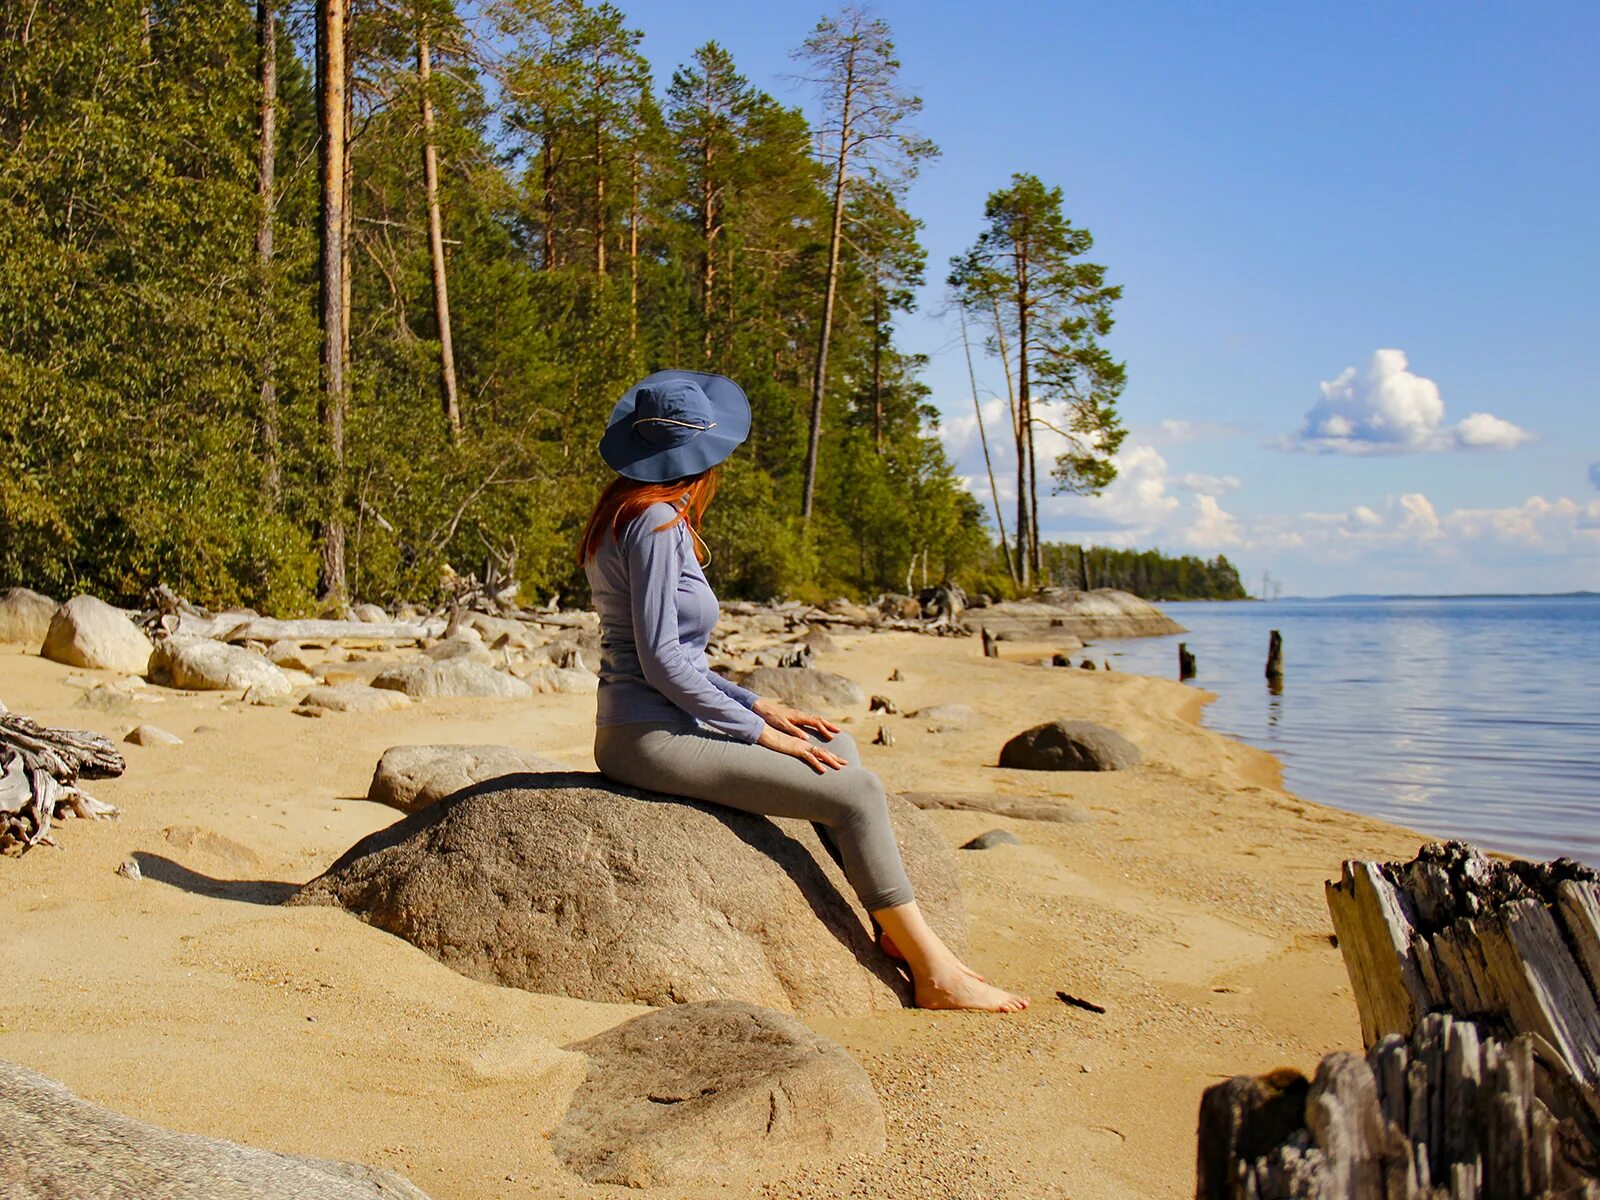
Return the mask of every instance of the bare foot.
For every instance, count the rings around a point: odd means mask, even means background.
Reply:
[[[918,981],[914,992],[918,1008],[978,1010],[1009,1013],[1019,1011],[1029,1006],[1032,998],[1007,992],[957,971],[936,973],[925,981]]]
[[[901,962],[907,961],[904,955],[895,944],[887,932],[880,929],[878,936],[879,947],[887,956]],[[985,977],[963,963],[957,962],[960,971],[976,980],[983,981]]]

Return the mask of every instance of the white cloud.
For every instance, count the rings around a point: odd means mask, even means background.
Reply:
[[[1455,426],[1445,424],[1445,405],[1435,381],[1410,371],[1405,353],[1397,349],[1378,349],[1364,368],[1348,367],[1333,380],[1320,383],[1322,399],[1309,411],[1300,431],[1282,443],[1286,448],[1349,454],[1392,453],[1462,449],[1512,448],[1533,439],[1535,435],[1502,418],[1486,413],[1473,413]]]
[[[1177,481],[1178,485],[1199,495],[1214,497],[1230,494],[1242,488],[1242,482],[1237,476],[1190,472],[1180,477]]]

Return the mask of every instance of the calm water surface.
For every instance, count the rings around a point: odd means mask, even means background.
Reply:
[[[1218,696],[1206,711],[1206,724],[1279,755],[1288,787],[1307,798],[1384,818],[1436,836],[1458,837],[1527,857],[1568,856],[1600,864],[1600,597],[1478,599],[1401,599],[1162,604],[1161,608],[1190,631],[1180,637],[1102,641],[1088,652],[1122,670],[1176,678],[1179,640],[1198,656],[1198,685]],[[1281,630],[1286,645],[1283,693],[1270,694],[1263,674],[1270,629]]]

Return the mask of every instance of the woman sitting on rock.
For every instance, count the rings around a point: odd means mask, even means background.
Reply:
[[[750,408],[741,388],[723,376],[666,370],[643,379],[618,402],[599,447],[603,458],[619,475],[601,494],[584,532],[579,552],[601,620],[602,646],[595,757],[602,774],[618,782],[766,815],[813,821],[873,920],[882,951],[907,963],[919,1007],[1018,1011],[1029,999],[992,986],[963,964],[928,925],[916,905],[890,822],[884,786],[862,766],[853,739],[827,719],[755,695],[709,670],[704,652],[720,611],[701,564],[709,560],[698,527],[716,489],[717,467],[749,435]]]

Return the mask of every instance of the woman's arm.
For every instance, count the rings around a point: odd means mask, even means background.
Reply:
[[[754,710],[759,698],[757,694],[742,687],[713,670],[707,669],[706,674],[709,681],[723,693],[746,708]]]
[[[757,742],[767,727],[765,720],[732,694],[716,684],[686,656],[681,646],[677,617],[677,588],[684,566],[684,542],[677,528],[654,532],[655,521],[648,512],[635,520],[622,536],[628,564],[633,623],[637,651],[646,681],[683,711],[712,728],[746,742]]]

